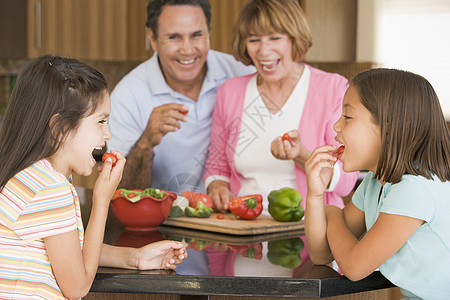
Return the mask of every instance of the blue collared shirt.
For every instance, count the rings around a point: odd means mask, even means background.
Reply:
[[[119,82],[111,94],[111,116],[109,121],[112,137],[107,143],[108,149],[119,150],[126,156],[144,131],[153,108],[164,104],[173,103],[185,104],[189,107],[188,122],[180,122],[181,128],[175,132],[170,132],[164,136],[161,143],[154,148],[154,152],[151,187],[158,188],[179,193],[188,190],[204,192],[203,173],[209,143],[212,115],[218,87],[227,79],[231,77],[249,74],[255,72],[254,67],[247,67],[237,61],[230,55],[210,50],[207,57],[207,71],[198,100],[195,101],[171,89],[166,83],[158,62],[157,53],[134,69]]]

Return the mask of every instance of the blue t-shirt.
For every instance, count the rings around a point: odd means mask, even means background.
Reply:
[[[204,192],[203,179],[203,174],[209,142],[212,119],[212,112],[215,102],[218,87],[227,79],[231,77],[245,75],[255,72],[255,68],[246,66],[238,62],[230,55],[210,50],[206,59],[207,71],[198,100],[194,101],[183,95],[172,90],[167,84],[159,65],[156,52],[152,57],[135,68],[120,81],[111,94],[111,116],[109,121],[112,137],[107,143],[108,149],[119,150],[126,156],[142,134],[146,127],[153,108],[164,104],[173,103],[185,104],[189,107],[188,122],[180,122],[181,128],[175,132],[170,132],[164,136],[161,143],[154,148],[154,154],[151,187],[167,190],[180,193],[186,190]]]
[[[425,299],[450,299],[450,181],[442,182],[435,176],[433,181],[420,176],[404,175],[398,184],[385,183],[378,203],[378,196],[382,187],[380,181],[373,179],[373,173],[369,172],[355,193],[352,200],[356,207],[364,212],[367,230],[371,229],[381,212],[417,218],[425,221],[400,249],[400,250],[379,267],[381,273],[394,284],[400,287],[405,296],[412,297],[416,296]]]

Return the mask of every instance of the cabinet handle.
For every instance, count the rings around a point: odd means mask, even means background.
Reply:
[[[39,0],[37,0],[36,3],[35,11],[36,15],[36,36],[35,45],[36,49],[40,49],[41,47],[41,37],[42,29],[41,31],[42,22],[41,5],[41,1]]]

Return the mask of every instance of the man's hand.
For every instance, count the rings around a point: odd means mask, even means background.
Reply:
[[[145,130],[143,134],[146,138],[149,143],[149,146],[152,148],[161,143],[163,136],[170,132],[174,132],[181,128],[180,121],[185,122],[188,120],[186,114],[188,111],[188,106],[181,104],[171,103],[169,104],[165,104],[154,108],[151,114]]]
[[[172,103],[159,106],[154,108],[151,114],[145,130],[139,139],[129,152],[127,158],[127,164],[124,170],[123,177],[119,187],[130,189],[135,189],[137,188],[144,189],[150,186],[152,178],[153,152],[154,147],[161,143],[163,137],[169,132],[177,131],[180,127],[180,121],[186,122],[188,109],[186,105]]]

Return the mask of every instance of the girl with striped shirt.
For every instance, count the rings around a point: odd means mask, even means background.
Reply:
[[[112,246],[102,244],[110,200],[121,178],[126,158],[118,151],[112,151],[119,159],[114,167],[108,159],[99,169],[100,173],[93,191],[93,202],[89,222],[85,232],[82,223],[78,196],[70,180],[72,172],[89,177],[96,162],[92,155],[92,150],[103,148],[111,135],[107,123],[110,112],[110,100],[105,79],[98,71],[74,59],[49,56],[43,56],[32,60],[19,75],[0,129],[0,299],[43,298],[48,299],[81,298],[89,292],[99,265],[106,266],[138,269],[175,268],[186,256],[185,245],[174,241],[163,241],[151,244],[138,249]]]

